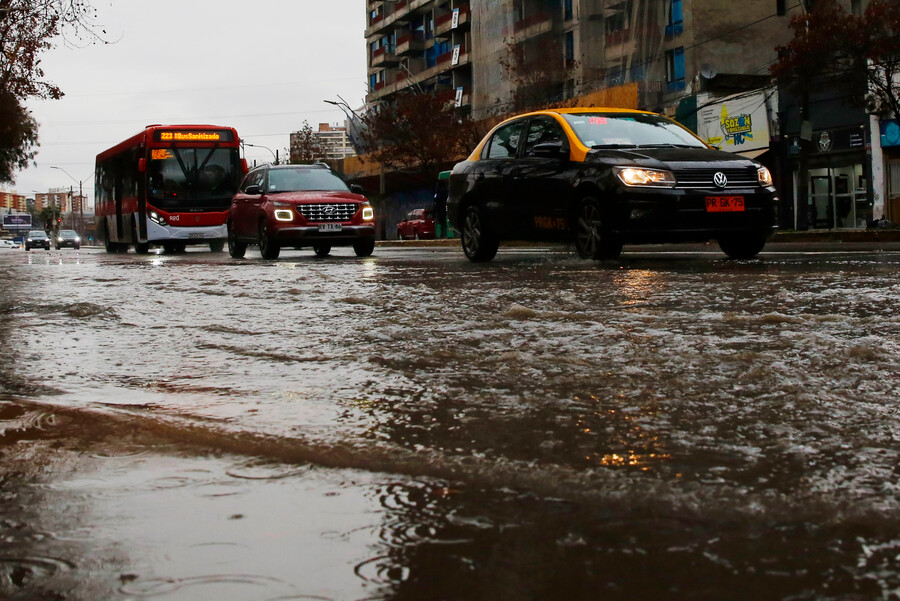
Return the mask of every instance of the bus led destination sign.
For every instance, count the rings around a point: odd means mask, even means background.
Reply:
[[[227,130],[210,130],[206,131],[190,130],[182,130],[170,131],[157,131],[155,135],[156,141],[163,142],[173,142],[177,143],[188,142],[231,142],[233,139],[232,133]]]

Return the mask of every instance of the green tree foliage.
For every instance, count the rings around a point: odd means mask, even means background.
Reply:
[[[795,37],[785,46],[778,47],[779,61],[770,68],[778,80],[798,93],[809,92],[822,83],[839,86],[851,97],[861,98],[863,92],[874,94],[880,105],[896,115],[900,115],[900,3],[896,0],[872,0],[863,15],[848,15],[836,0],[818,0],[808,14],[797,15],[790,22]]]
[[[479,125],[467,119],[460,118],[454,105],[452,93],[437,94],[425,92],[399,94],[392,102],[383,104],[363,116],[363,141],[370,150],[369,155],[377,161],[396,168],[409,170],[430,176],[436,176],[437,171],[448,164],[466,156],[472,149],[482,133]]]
[[[13,182],[14,171],[26,168],[33,159],[36,153],[38,129],[37,123],[26,109],[22,107],[18,99],[13,95],[5,91],[0,91],[0,182]]]
[[[41,55],[52,47],[54,40],[68,31],[75,39],[97,41],[105,33],[94,25],[95,12],[88,0],[0,0],[0,112],[0,182],[12,182],[15,170],[23,168],[35,157],[37,145],[37,126],[29,111],[23,107],[28,98],[59,99],[64,94],[57,86],[45,80],[40,59]]]

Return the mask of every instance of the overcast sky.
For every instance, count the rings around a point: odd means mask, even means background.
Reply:
[[[77,193],[79,179],[92,206],[94,160],[98,153],[155,123],[208,123],[235,127],[244,142],[266,146],[281,156],[289,144],[289,133],[298,130],[306,119],[315,129],[320,122],[343,123],[342,111],[323,102],[341,97],[356,109],[362,104],[366,92],[365,3],[360,0],[105,0],[94,0],[99,22],[111,43],[87,45],[59,42],[56,48],[42,56],[45,78],[61,87],[66,96],[60,101],[31,101],[27,104],[40,125],[40,146],[36,166],[18,173],[12,189],[31,198],[35,192],[72,185]],[[245,153],[249,163],[273,161],[273,154],[264,148],[247,148]]]

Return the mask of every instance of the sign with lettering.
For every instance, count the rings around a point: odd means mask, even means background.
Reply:
[[[461,48],[462,47],[458,44],[453,47],[451,65],[455,66],[459,64],[459,60]]]
[[[451,26],[452,29],[456,29],[458,27],[459,23],[459,17],[460,13],[459,8],[455,8],[452,13]]]
[[[204,142],[229,142],[233,141],[233,136],[231,131],[227,130],[157,130],[154,135],[154,140],[158,142],[179,143]]]
[[[698,136],[709,144],[722,150],[737,153],[768,149],[770,142],[770,134],[767,107],[768,100],[762,91],[751,95],[737,95],[701,108],[698,112]]]
[[[10,230],[17,230],[32,229],[32,216],[29,214],[5,214],[3,217],[3,229]]]

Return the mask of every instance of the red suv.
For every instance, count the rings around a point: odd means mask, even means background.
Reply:
[[[311,246],[317,256],[326,257],[334,246],[352,246],[357,256],[370,256],[375,247],[375,224],[373,208],[358,186],[349,186],[325,165],[264,165],[249,171],[233,199],[227,223],[229,252],[234,259],[243,257],[249,244],[257,244],[264,259],[277,259],[282,247],[302,248]]]
[[[408,214],[406,218],[397,224],[397,237],[402,240],[407,239],[435,239],[435,224],[433,211],[424,209],[415,209]]]

